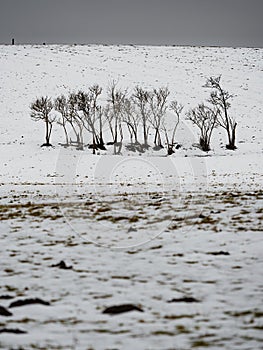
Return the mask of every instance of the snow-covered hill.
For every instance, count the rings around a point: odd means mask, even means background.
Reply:
[[[12,315],[6,316],[0,307],[0,349],[189,349],[193,348],[259,350],[262,343],[262,237],[263,172],[262,153],[263,49],[244,48],[75,45],[0,46],[0,219],[0,282],[0,306],[7,308]],[[168,85],[172,97],[184,105],[185,111],[208,98],[210,92],[202,86],[208,77],[222,75],[222,86],[234,95],[231,111],[237,122],[237,151],[225,150],[226,136],[222,130],[216,130],[211,144],[212,150],[207,154],[192,145],[198,141],[198,131],[183,117],[175,139],[183,146],[168,158],[164,151],[149,150],[143,154],[131,152],[124,145],[122,155],[113,155],[112,147],[94,156],[88,148],[82,151],[58,145],[65,140],[57,125],[52,135],[53,148],[41,148],[44,138],[44,126],[31,120],[29,105],[37,97],[48,95],[54,99],[60,94],[87,88],[96,82],[104,88],[104,96],[109,80],[116,79],[120,87],[132,90],[137,84],[149,89]],[[144,312],[135,311],[114,316],[102,313],[106,307],[130,302],[140,306]],[[12,307],[10,303],[17,300],[36,297],[48,301],[50,305],[31,305]],[[61,260],[74,267],[67,270],[54,267]],[[22,329],[26,334],[12,334],[5,330]]]
[[[263,70],[262,57],[263,49],[241,48],[171,47],[116,46],[93,45],[89,46],[73,46],[53,45],[51,46],[0,46],[0,64],[1,68],[0,83],[1,157],[3,161],[0,166],[1,182],[19,182],[23,181],[34,182],[38,181],[49,182],[48,175],[56,173],[56,166],[61,148],[57,143],[65,141],[61,132],[57,126],[52,135],[52,143],[57,147],[49,151],[38,148],[44,140],[44,125],[31,121],[29,105],[37,97],[47,95],[54,98],[60,94],[87,88],[96,82],[104,88],[104,98],[109,81],[114,79],[119,81],[119,86],[132,90],[137,84],[147,88],[166,86],[171,90],[171,99],[176,99],[184,105],[185,111],[208,98],[210,92],[202,87],[207,77],[222,75],[222,84],[224,88],[235,95],[232,102],[231,113],[238,123],[237,132],[237,140],[238,150],[234,153],[225,150],[226,136],[222,130],[216,130],[212,142],[211,156],[218,155],[215,166],[215,158],[206,160],[209,174],[213,169],[215,174],[224,170],[226,175],[233,172],[229,168],[235,166],[235,173],[257,173],[257,167],[262,159],[262,80]],[[183,118],[177,133],[177,141],[184,146],[173,157],[185,163],[184,156],[204,155],[191,145],[198,140],[198,131]],[[71,157],[84,157],[75,152]],[[88,161],[94,164],[94,157]],[[108,154],[114,153],[109,149]]]

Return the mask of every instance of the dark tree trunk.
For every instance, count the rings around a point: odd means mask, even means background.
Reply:
[[[235,123],[231,131],[230,137],[229,140],[229,144],[225,147],[230,150],[234,150],[238,147],[235,146],[236,133],[236,129],[237,123]]]
[[[173,146],[174,145],[168,145],[167,154],[169,155],[173,155],[171,154],[175,153]]]
[[[69,140],[67,130],[65,125],[63,125],[64,133],[65,133],[66,143],[67,147],[69,144]]]
[[[48,120],[48,119],[47,117],[45,121],[46,127],[46,137],[45,135],[46,142],[40,146],[43,147],[48,147],[53,146],[50,143],[50,134],[51,136],[52,124],[51,126]]]
[[[157,135],[158,143],[158,147],[163,148],[162,142],[161,139],[160,131],[158,130],[157,129],[158,137]]]
[[[49,144],[49,125],[47,117],[46,119],[46,138],[45,136],[46,140],[46,144]]]
[[[144,144],[147,148],[148,144],[148,140],[147,129],[146,123],[147,122],[143,121],[143,128],[144,140]]]
[[[154,145],[157,146],[157,129],[155,129],[155,134],[154,141]]]
[[[209,142],[206,138],[200,137],[200,141],[199,141],[201,149],[205,152],[211,151],[210,150],[210,146]]]
[[[98,146],[101,150],[106,150],[105,143],[103,138],[103,134],[101,130],[100,133],[100,134]]]
[[[95,135],[93,135],[93,154],[95,155],[97,153],[95,152],[97,147],[96,146]]]

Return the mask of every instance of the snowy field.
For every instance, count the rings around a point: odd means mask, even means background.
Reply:
[[[0,46],[0,192],[0,349],[95,349],[122,349],[185,350],[190,349],[261,350],[263,341],[263,258],[262,254],[263,206],[262,118],[263,84],[263,49],[243,48],[172,47],[79,45],[19,46]],[[65,137],[56,125],[51,138],[54,148],[41,148],[44,138],[44,126],[31,120],[29,105],[37,97],[48,95],[53,98],[70,91],[84,90],[96,82],[105,89],[111,79],[117,79],[119,86],[131,90],[138,84],[146,88],[168,86],[171,96],[183,104],[186,111],[208,98],[210,92],[202,87],[208,77],[221,75],[223,88],[234,94],[231,111],[237,122],[237,151],[225,150],[226,136],[221,129],[216,130],[211,143],[212,149],[208,154],[193,146],[198,140],[198,131],[183,116],[175,138],[183,146],[168,158],[163,151],[149,150],[143,154],[131,151],[124,146],[121,155],[113,155],[112,148],[93,156],[88,148],[83,151],[61,147]],[[138,310],[113,315],[105,312],[106,308],[122,304],[134,304]],[[19,306],[11,303],[39,297],[38,303]],[[59,264],[63,260],[66,266]]]

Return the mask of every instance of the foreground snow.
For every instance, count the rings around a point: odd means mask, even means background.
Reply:
[[[262,306],[262,210],[263,204],[262,181],[262,49],[107,46],[0,46],[1,123],[0,206],[0,244],[1,267],[0,305],[7,307],[15,300],[37,297],[50,302],[50,306],[40,305],[28,305],[9,309],[13,315],[8,317],[0,316],[0,330],[5,328],[25,330],[25,334],[0,333],[0,348],[49,349],[180,349],[202,348],[217,349],[261,349],[263,313]],[[56,148],[41,149],[43,130],[41,125],[30,120],[28,106],[35,97],[48,94],[52,96],[98,83],[106,87],[110,78],[119,78],[121,85],[131,87],[140,84],[150,88],[168,84],[174,96],[188,108],[208,97],[201,87],[207,76],[222,74],[225,89],[237,94],[233,102],[232,110],[238,122],[238,151],[225,151],[225,133],[216,132],[212,144],[213,150],[207,155],[191,145],[197,140],[197,132],[183,121],[176,140],[184,146],[172,157],[166,157],[164,152],[149,151],[145,154],[134,153],[123,147],[123,156],[113,156],[111,147],[105,154],[90,155],[90,149],[83,152],[59,146],[64,137],[55,129],[52,142]],[[145,312],[131,312],[113,316],[103,314],[105,307],[131,302],[140,306]],[[174,298],[193,297],[197,302],[168,302]],[[50,266],[64,261],[73,268],[65,270]]]
[[[35,203],[23,202],[29,198],[24,190],[21,195],[17,194],[15,203],[1,206],[1,251],[2,271],[0,296],[9,295],[11,300],[1,300],[1,304],[7,307],[11,301],[31,297],[38,297],[50,302],[50,306],[36,305],[11,308],[13,316],[2,318],[0,323],[1,327],[18,328],[29,333],[19,335],[1,334],[2,347],[21,346],[26,348],[71,349],[115,349],[184,349],[208,347],[212,349],[260,349],[262,338],[262,309],[260,300],[262,295],[262,216],[263,192],[208,193],[204,195],[192,192],[178,197],[178,193],[141,193],[97,196],[94,203],[94,196],[85,192],[69,198],[43,198]],[[145,311],[112,316],[102,314],[106,307],[128,302],[138,305]],[[192,303],[168,303],[172,298],[193,297],[198,301]],[[63,260],[74,269],[62,270],[50,266]]]

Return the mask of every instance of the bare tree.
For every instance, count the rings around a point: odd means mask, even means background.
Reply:
[[[98,147],[102,150],[106,150],[103,134],[103,121],[104,117],[103,110],[102,106],[98,106],[97,109],[98,118],[99,124],[99,130],[98,134],[99,142]]]
[[[68,122],[69,114],[69,110],[67,102],[67,98],[63,95],[62,95],[58,97],[57,97],[54,102],[54,106],[55,110],[59,112],[61,116],[60,119],[57,120],[57,123],[62,126],[63,129],[65,134],[66,145],[68,146],[69,144],[69,140],[67,128],[66,126]]]
[[[98,99],[102,92],[102,89],[97,83],[89,88],[90,106],[91,107],[89,112],[90,116],[88,119],[93,136],[93,146],[101,149],[105,149],[103,137],[103,133],[102,108],[98,103]],[[97,122],[98,124],[98,129],[97,131],[96,124]]]
[[[77,149],[81,150],[85,149],[83,147],[84,143],[83,134],[83,127],[84,129],[83,122],[83,115],[79,112],[78,95],[75,93],[70,93],[67,101],[68,107],[68,121],[71,126],[74,133],[76,137],[76,141],[74,141],[70,140],[71,143],[76,143],[77,145]]]
[[[148,148],[148,144],[149,124],[150,111],[149,100],[149,93],[148,91],[143,89],[142,87],[136,86],[133,95],[133,99],[139,111],[139,112],[141,119],[143,129],[144,147]]]
[[[80,117],[80,113],[78,115],[83,127],[84,128],[93,135],[93,148],[95,151],[96,145],[96,143],[94,139],[96,134],[94,125],[95,121],[93,120],[92,105],[92,99],[90,94],[84,92],[84,91],[80,90],[76,95],[77,101],[78,111],[81,112],[81,116]]]
[[[134,105],[133,100],[130,98],[125,98],[123,102],[122,112],[123,118],[124,123],[126,123],[130,136],[130,140],[132,144],[134,140],[135,144],[139,144],[138,137],[138,128],[140,121],[140,117],[137,112]]]
[[[40,97],[42,98],[38,98],[30,105],[31,113],[31,118],[35,121],[43,120],[45,124],[45,136],[46,142],[40,147],[47,146],[52,146],[50,143],[50,139],[52,130],[53,122],[54,124],[56,118],[50,114],[53,108],[53,104],[50,98],[46,97]]]
[[[173,102],[172,100],[170,107],[173,112],[175,119],[172,128],[169,129],[165,122],[166,121],[163,121],[162,126],[163,129],[165,134],[166,139],[167,153],[169,155],[173,154],[175,151],[174,152],[175,142],[175,137],[176,131],[180,121],[180,115],[183,109],[183,105],[179,104],[175,99]],[[170,126],[170,121],[169,124]]]
[[[112,137],[113,141],[111,142],[106,143],[108,144],[114,144],[114,136],[113,121],[114,117],[112,109],[110,104],[108,102],[105,107],[104,107],[102,112],[105,117],[105,118],[108,123],[109,127]]]
[[[230,101],[233,96],[223,89],[220,83],[221,76],[218,77],[210,77],[207,81],[204,87],[213,89],[211,93],[208,101],[218,108],[218,116],[217,121],[220,126],[226,130],[228,138],[228,144],[226,145],[227,149],[234,150],[238,147],[235,146],[236,130],[237,124],[233,118],[229,115],[228,110],[231,106]]]
[[[167,87],[162,87],[158,89],[153,89],[153,91],[149,93],[149,97],[148,97],[151,113],[150,122],[152,125],[155,131],[154,143],[155,147],[158,147],[163,148],[160,131],[167,108],[167,100],[170,93]]]
[[[109,86],[108,89],[108,101],[110,109],[109,114],[108,121],[110,121],[115,125],[111,126],[113,132],[113,136],[114,154],[120,154],[122,146],[123,137],[122,122],[122,115],[123,107],[126,96],[126,91],[122,91],[122,90],[117,88],[117,83],[116,81],[112,81]],[[118,146],[118,151],[117,149]]]
[[[212,133],[217,124],[218,109],[213,109],[207,106],[206,107],[203,103],[198,105],[198,107],[194,108],[187,113],[187,119],[189,120],[200,129],[200,139],[199,144],[202,150],[206,152],[210,150],[210,144]]]
[[[105,149],[104,145],[102,127],[102,115],[101,106],[98,105],[98,98],[102,92],[102,88],[99,87],[99,85],[94,85],[89,88],[88,93],[84,93],[83,91],[79,91],[77,95],[78,101],[78,106],[79,110],[83,112],[83,119],[82,117],[83,126],[86,130],[92,134],[92,142],[93,154],[98,148]],[[97,131],[96,127],[97,121],[99,124],[99,131]]]

